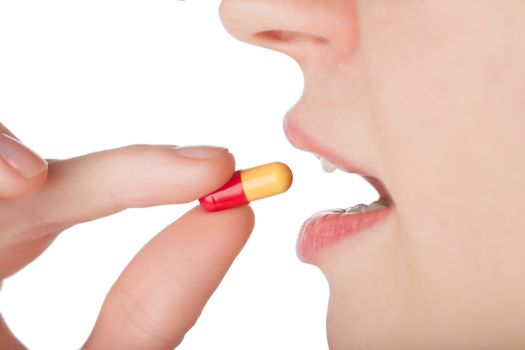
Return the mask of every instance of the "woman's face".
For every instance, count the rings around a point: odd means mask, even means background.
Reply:
[[[296,60],[304,72],[305,84],[303,97],[284,119],[285,130],[292,143],[341,165],[345,164],[381,181],[394,203],[383,218],[358,234],[346,235],[335,244],[312,248],[315,252],[301,258],[320,267],[328,279],[331,292],[327,322],[329,343],[333,349],[362,348],[419,348],[470,347],[505,348],[525,345],[525,214],[525,51],[525,2],[518,0],[223,0],[220,13],[225,26],[236,37],[244,41],[284,52]]]

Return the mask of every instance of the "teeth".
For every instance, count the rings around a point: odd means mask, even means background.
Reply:
[[[361,213],[361,212],[378,210],[383,209],[389,207],[386,205],[381,201],[377,201],[370,204],[371,205],[359,204],[345,210],[345,213],[350,214]]]
[[[368,206],[364,204],[359,204],[345,210],[346,213],[358,213],[363,212],[367,210]]]
[[[377,210],[387,208],[387,205],[384,204],[378,201],[373,203],[368,206],[368,210]]]
[[[329,161],[323,158],[320,158],[321,162],[322,169],[326,172],[330,173],[334,172],[337,168],[338,167]]]
[[[344,214],[342,213],[352,214],[359,213],[367,211],[372,211],[384,209],[390,207],[392,204],[389,198],[382,198],[374,202],[369,205],[361,204],[356,205],[350,208],[344,209],[332,209],[324,212],[335,214]],[[338,169],[344,172],[348,172],[346,170],[339,167],[328,160],[317,155],[317,154],[313,154],[320,160],[322,169],[326,172],[331,173]],[[375,184],[371,182],[372,186]]]
[[[323,210],[318,212],[313,215],[316,216],[323,216],[331,214],[344,214],[345,212],[345,210],[343,209],[329,209],[327,210]]]
[[[383,200],[379,200],[369,204],[371,205],[359,204],[354,206],[346,209],[340,209],[340,208],[324,210],[315,214],[321,216],[329,214],[354,214],[384,209],[389,207]]]

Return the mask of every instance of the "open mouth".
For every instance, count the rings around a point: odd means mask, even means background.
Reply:
[[[384,209],[393,205],[390,195],[383,184],[378,178],[371,176],[361,175],[364,179],[372,185],[379,194],[379,198],[375,201],[367,205],[365,204],[359,204],[349,208],[345,209],[333,209],[337,212],[354,213]],[[326,159],[321,157],[317,156],[320,160],[322,169],[326,172],[331,173],[338,170],[348,173],[353,173],[345,170],[343,167],[338,166]]]
[[[329,172],[340,170],[347,173],[354,173],[360,175],[374,187],[379,195],[377,200],[369,204],[360,204],[347,208],[325,210],[315,214],[305,221],[300,230],[297,245],[297,254],[302,261],[315,264],[321,254],[349,237],[362,233],[387,218],[395,206],[391,196],[382,182],[379,178],[370,174],[372,170],[364,171],[352,162],[337,149],[323,142],[323,138],[319,136],[315,137],[311,134],[307,130],[297,119],[301,112],[296,105],[294,109],[290,110],[284,120],[283,128],[288,139],[296,148],[312,153],[320,159],[322,170]]]
[[[301,228],[297,244],[297,254],[302,261],[309,263],[315,263],[319,255],[332,246],[351,236],[365,232],[369,228],[375,225],[384,219],[391,211],[394,205],[390,195],[383,184],[378,178],[366,175],[360,175],[364,178],[375,188],[379,195],[379,198],[370,204],[359,204],[346,208],[341,208],[324,210],[315,214],[305,221]],[[324,158],[317,156],[320,158],[322,169],[327,172],[333,172],[337,170],[348,172],[341,166],[339,166]]]

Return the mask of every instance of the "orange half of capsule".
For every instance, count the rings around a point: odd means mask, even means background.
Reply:
[[[291,185],[293,178],[292,172],[286,164],[277,162],[267,164],[248,169],[237,171],[227,183],[217,190],[199,199],[200,204],[208,211],[217,211],[245,205],[253,201],[282,193],[288,190]]]

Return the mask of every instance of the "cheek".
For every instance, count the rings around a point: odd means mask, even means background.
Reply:
[[[512,295],[503,291],[506,287],[523,292],[524,286],[518,277],[525,263],[523,252],[525,223],[520,212],[523,208],[521,199],[525,194],[522,179],[525,175],[524,136],[525,125],[523,97],[525,93],[524,48],[516,44],[516,33],[523,33],[523,26],[494,2],[395,1],[399,8],[386,9],[377,2],[362,8],[362,49],[368,64],[367,69],[372,93],[370,102],[380,137],[387,186],[397,204],[401,231],[421,280],[425,293],[456,309],[459,315],[478,315],[477,306],[484,303],[495,315],[512,314]],[[463,290],[463,298],[458,298],[458,290]],[[477,320],[464,318],[466,324]]]
[[[471,1],[453,4],[449,1],[405,1],[394,12],[370,6],[363,10],[362,40],[371,90],[372,117],[376,122],[383,158],[387,185],[411,229],[439,230],[451,233],[470,231],[484,232],[498,229],[499,204],[511,202],[516,195],[516,188],[524,190],[519,177],[523,175],[523,154],[517,151],[523,146],[523,132],[525,125],[523,100],[525,75],[521,67],[522,57],[516,57],[516,49],[501,39],[507,37],[504,19],[497,20],[497,9],[491,4],[476,7],[476,16],[472,16]],[[511,74],[507,74],[509,67],[520,67]],[[488,218],[482,224],[478,217]],[[434,232],[442,236],[445,232]],[[523,221],[517,217],[516,222]]]

